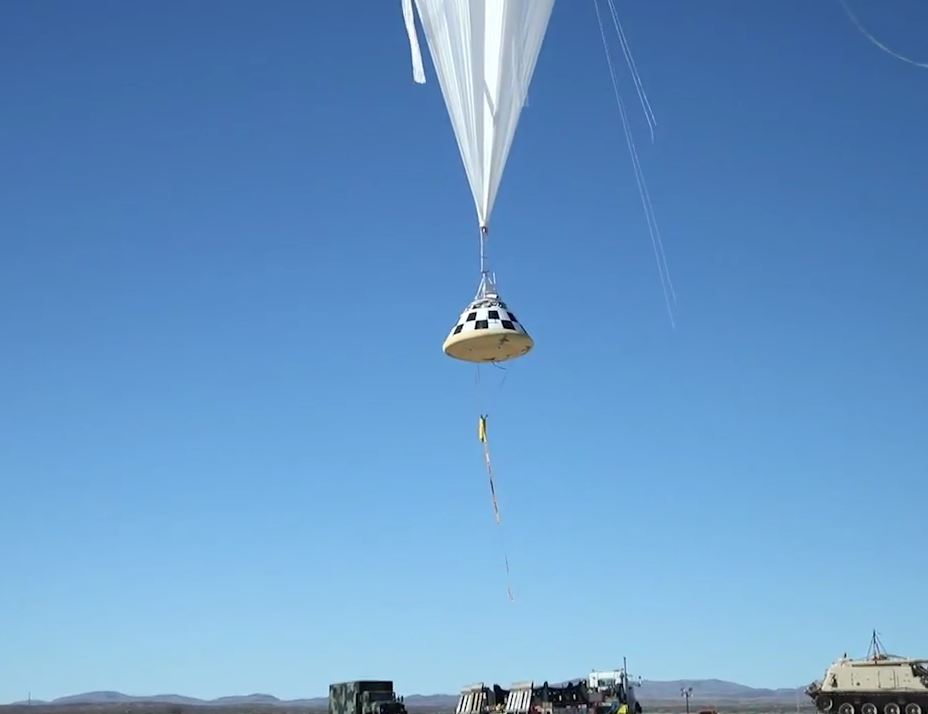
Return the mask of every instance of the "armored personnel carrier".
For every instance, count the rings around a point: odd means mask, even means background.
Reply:
[[[855,659],[844,656],[836,660],[827,668],[823,680],[811,683],[805,693],[814,700],[816,707],[820,712],[830,714],[928,714],[928,659],[913,659],[887,654],[874,631],[866,659]]]

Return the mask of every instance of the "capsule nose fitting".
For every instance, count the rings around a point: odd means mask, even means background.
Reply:
[[[457,323],[452,329],[443,343],[443,352],[451,357],[468,362],[501,362],[523,356],[533,348],[534,341],[509,307],[496,297],[482,297],[471,302],[461,314]]]

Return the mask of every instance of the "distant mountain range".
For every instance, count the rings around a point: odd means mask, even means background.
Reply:
[[[327,707],[327,696],[283,701],[272,695],[259,693],[237,696],[228,696],[208,700],[174,694],[165,694],[146,696],[134,696],[112,691],[95,691],[58,698],[49,702],[32,700],[33,705],[62,705],[147,704],[170,704],[174,705],[228,707],[255,706],[301,708],[320,710]],[[751,687],[718,679],[678,680],[665,681],[643,680],[638,690],[638,695],[642,702],[666,702],[680,700],[682,688],[693,687],[693,699],[732,702],[762,702],[766,701],[793,702],[797,696],[804,700],[803,687],[771,689]],[[454,710],[458,694],[439,694],[421,695],[404,695],[406,706],[411,709]],[[21,705],[28,703],[21,701],[14,704]]]
[[[135,696],[113,691],[95,691],[57,698],[51,701],[31,700],[32,705],[110,704],[137,704],[144,703],[213,706],[230,706],[253,705],[298,707],[325,707],[328,697],[290,700],[282,700],[272,695],[257,693],[246,695],[226,696],[210,700],[174,694],[163,694],[143,696]],[[30,703],[26,701],[20,701],[13,704],[22,705]]]
[[[190,705],[225,706],[255,705],[308,707],[326,705],[327,697],[292,700],[282,700],[271,695],[258,693],[238,696],[227,696],[209,700],[174,694],[164,694],[145,696],[135,696],[113,691],[95,691],[62,697],[49,701],[31,699],[31,704],[36,705],[108,704],[135,704],[144,703]],[[13,703],[17,705],[25,705],[30,703],[24,700]]]
[[[641,700],[664,701],[681,699],[681,688],[693,687],[693,697],[702,700],[708,699],[733,702],[768,701],[795,701],[796,697],[804,698],[805,685],[793,688],[755,688],[718,679],[708,679],[704,680],[683,680],[661,681],[644,680],[637,692]]]

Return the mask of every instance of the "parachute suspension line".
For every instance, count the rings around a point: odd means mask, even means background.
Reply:
[[[492,274],[489,268],[489,260],[487,251],[488,229],[486,226],[481,226],[479,238],[479,258],[481,279],[475,299],[483,299],[489,296],[496,297],[497,291],[495,281],[495,275]]]
[[[626,140],[632,160],[639,192],[645,212],[649,232],[654,250],[671,324],[675,325],[668,295],[668,289],[674,303],[676,303],[676,294],[671,280],[661,237],[655,214],[628,120],[618,88],[618,84],[615,70],[608,47],[598,2],[593,0],[615,96],[622,121]],[[612,0],[608,0],[611,6]]]
[[[598,0],[593,0],[608,66],[616,100],[622,122],[627,145],[631,156],[637,185],[644,210],[652,243],[668,315],[673,329],[675,329],[675,323],[671,301],[676,305],[676,295],[671,279],[656,218],[626,113],[619,91],[615,70],[609,51],[599,6]]]
[[[846,0],[838,0],[845,12],[856,27],[865,38],[877,47],[891,56],[899,60],[913,65],[920,68],[928,69],[928,63],[916,61],[900,54],[894,51],[879,41],[868,31],[863,26],[847,5]]]
[[[619,19],[613,0],[607,0],[614,25],[625,57],[626,63],[633,78],[642,108],[649,125],[652,143],[654,139],[654,130],[657,122],[644,89],[632,52]]]
[[[480,231],[479,241],[480,251],[480,268],[481,276],[487,275],[488,269],[488,258],[486,250],[486,244],[488,236],[488,230],[486,227],[482,227]]]

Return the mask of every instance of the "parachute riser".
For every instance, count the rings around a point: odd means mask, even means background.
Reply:
[[[480,227],[479,242],[479,248],[480,270],[481,277],[477,292],[474,300],[494,299],[498,299],[498,294],[496,285],[495,276],[489,269],[489,261],[487,249],[488,229],[484,224]]]

